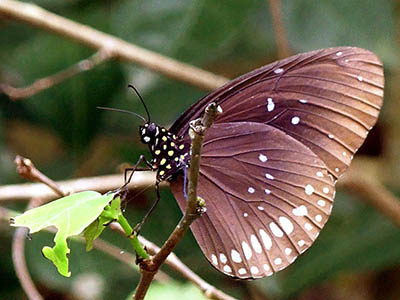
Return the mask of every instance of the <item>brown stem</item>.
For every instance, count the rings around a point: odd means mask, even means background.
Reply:
[[[20,184],[0,186],[0,202],[5,201],[27,201],[32,198],[40,197],[48,201],[60,196],[46,185],[41,183],[26,183],[24,184]],[[81,178],[70,180],[56,182],[56,185],[60,186],[69,191],[77,192],[87,190],[95,190],[101,192],[105,192],[116,189],[124,184],[123,176],[120,173],[115,175],[110,175],[93,177]],[[129,189],[144,189],[154,185],[155,180],[155,176],[154,172],[149,172],[136,172],[135,173],[131,182],[128,186]],[[166,186],[166,183],[162,183],[160,186]]]
[[[36,168],[30,159],[25,158],[19,155],[17,155],[14,161],[17,166],[17,172],[21,177],[31,181],[37,181],[43,183],[49,187],[60,196],[65,196],[69,194],[69,192],[63,191],[61,187],[52,180],[46,176],[38,170]]]
[[[361,170],[356,171],[353,167],[347,173],[338,183],[343,187],[354,193],[376,209],[389,219],[396,225],[400,227],[400,200],[374,178],[370,178],[361,172]]]
[[[26,228],[21,227],[16,229],[14,235],[12,245],[12,258],[16,274],[20,282],[22,287],[29,299],[34,300],[42,300],[44,299],[40,294],[35,285],[30,275],[26,264],[25,249],[25,242],[28,232]],[[28,206],[28,209],[33,208],[39,205],[39,201],[32,200]],[[9,220],[9,218],[6,219]]]
[[[129,43],[120,39],[89,27],[59,16],[43,9],[36,5],[12,0],[0,0],[0,16],[11,18],[68,38],[95,49],[98,51],[103,49],[118,58],[122,60],[139,64],[149,69],[164,75],[168,77],[182,81],[206,90],[213,90],[228,82],[226,78],[187,64],[175,60]]]
[[[287,38],[286,35],[285,27],[282,18],[282,12],[280,0],[269,0],[270,11],[271,13],[273,26],[275,33],[276,40],[278,52],[278,57],[281,59],[289,56],[290,55],[290,51]]]
[[[188,191],[188,196],[186,208],[184,215],[168,239],[152,259],[146,260],[140,264],[142,275],[134,296],[134,300],[143,300],[152,281],[159,268],[164,262],[184,235],[188,230],[192,222],[200,216],[203,208],[199,204],[199,200],[197,196],[197,182],[200,164],[200,155],[205,133],[212,124],[220,111],[220,107],[213,102],[206,107],[205,114],[202,120],[196,120],[191,122],[191,128],[188,135],[192,138]]]
[[[107,60],[111,57],[111,53],[106,51],[102,51],[100,50],[93,55],[87,59],[81,61],[76,64],[71,66],[64,70],[47,77],[36,80],[34,83],[26,87],[20,88],[16,88],[6,84],[0,84],[0,90],[9,96],[12,100],[17,100],[30,97],[61,82],[78,74],[82,72],[87,71],[102,63]]]

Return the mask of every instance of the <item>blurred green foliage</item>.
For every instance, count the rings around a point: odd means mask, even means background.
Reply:
[[[4,95],[0,95],[0,184],[20,182],[15,173],[12,159],[16,153],[32,158],[38,168],[53,179],[62,179],[112,173],[121,162],[135,162],[141,153],[147,153],[147,149],[139,141],[137,132],[140,121],[126,116],[97,110],[95,106],[106,106],[126,109],[144,114],[143,108],[135,95],[125,87],[133,83],[140,91],[151,111],[152,119],[164,125],[170,125],[184,109],[205,94],[193,87],[169,79],[132,64],[111,61],[20,102],[12,102]],[[32,1],[51,11],[165,55],[232,77],[274,60],[277,56],[276,42],[268,2],[264,0],[241,1],[237,0],[176,0],[166,1],[158,0],[136,1],[127,0],[105,1],[82,0]],[[332,218],[313,247],[286,270],[272,277],[252,282],[234,282],[214,270],[206,261],[192,236],[188,234],[176,250],[177,255],[196,272],[211,283],[242,299],[250,299],[255,290],[273,299],[293,298],[317,290],[322,285],[328,288],[331,300],[339,287],[334,285],[334,279],[346,274],[356,274],[360,277],[396,267],[399,276],[400,248],[400,231],[376,211],[343,193],[338,193]],[[387,86],[398,86],[399,53],[395,38],[396,26],[400,20],[400,6],[392,1],[355,0],[317,1],[297,1],[283,0],[281,4],[284,23],[292,53],[334,46],[348,45],[364,47],[376,53],[385,65]],[[29,85],[36,79],[50,75],[90,56],[93,51],[76,43],[12,20],[0,19],[0,81],[17,87]],[[86,253],[82,244],[72,243],[70,259],[73,276],[70,280],[57,275],[54,267],[41,256],[39,249],[52,238],[47,233],[38,233],[27,245],[28,264],[35,281],[44,292],[52,291],[58,295],[69,294],[80,274],[98,273],[104,285],[103,299],[124,299],[136,285],[139,275],[127,267],[97,251]],[[180,212],[170,192],[163,189],[161,204],[144,228],[143,235],[160,245],[165,240],[179,219]],[[12,269],[10,246],[11,232],[7,224],[0,223],[0,299],[22,299],[23,295]],[[141,218],[155,196],[151,188],[133,199],[126,209],[132,223]],[[106,238],[122,248],[129,249],[128,241],[105,230]],[[386,93],[385,102],[399,101],[393,98],[395,93]],[[384,127],[387,113],[384,109],[379,122]],[[377,286],[378,295],[388,294]],[[175,278],[182,280],[175,272],[168,272]],[[392,296],[392,300],[400,298],[399,292]],[[179,289],[175,284],[169,290]],[[161,292],[170,293],[162,287]]]

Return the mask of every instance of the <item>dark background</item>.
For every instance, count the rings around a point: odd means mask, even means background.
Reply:
[[[126,86],[131,83],[139,89],[151,112],[152,119],[167,127],[191,104],[206,93],[197,88],[170,79],[133,64],[110,61],[24,100],[13,102],[5,94],[0,94],[0,185],[25,182],[16,175],[13,160],[16,154],[29,157],[43,173],[56,180],[115,173],[122,162],[135,162],[141,153],[149,154],[137,137],[140,120],[124,115],[96,110],[96,105],[125,109],[144,114],[144,110],[137,98]],[[86,0],[39,0],[34,2],[50,11],[160,53],[231,78],[277,59],[279,55],[268,0],[233,1],[197,0],[96,1]],[[206,280],[234,296],[243,299],[400,299],[400,231],[390,220],[365,203],[362,198],[339,189],[331,218],[315,244],[290,267],[274,276],[251,282],[234,282],[213,269],[206,261],[191,234],[187,234],[175,253],[190,267]],[[400,195],[400,150],[399,140],[400,120],[400,63],[399,38],[400,2],[384,0],[286,1],[281,2],[284,27],[292,54],[335,46],[359,46],[375,52],[383,62],[386,76],[384,106],[378,122],[356,160],[362,160],[364,167],[378,170],[378,178],[394,194]],[[86,254],[83,245],[72,242],[70,258],[71,278],[62,278],[51,263],[43,258],[40,251],[43,245],[52,244],[53,235],[38,232],[27,244],[26,253],[30,272],[43,295],[50,299],[83,299],[73,295],[79,284],[98,293],[95,299],[125,299],[137,284],[139,274],[96,250]],[[0,17],[0,82],[20,87],[64,69],[91,55],[94,51],[62,37]],[[11,257],[11,244],[13,231],[4,220],[0,223],[0,299],[24,299],[24,294],[14,272]],[[181,215],[169,189],[163,189],[161,204],[143,230],[143,235],[160,245],[172,230]],[[149,299],[176,299],[176,291],[181,299],[196,299],[197,289],[175,283],[154,290]],[[151,189],[129,203],[127,213],[132,223],[140,219],[155,197]],[[128,250],[129,242],[106,230],[105,238]],[[25,204],[1,201],[0,205],[22,211]],[[178,281],[185,282],[180,275],[168,268],[162,269]]]

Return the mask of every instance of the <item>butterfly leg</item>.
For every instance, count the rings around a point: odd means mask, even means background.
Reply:
[[[130,182],[132,178],[135,171],[148,171],[153,170],[153,167],[151,163],[145,159],[144,155],[140,155],[140,156],[136,164],[131,168],[126,168],[124,171],[124,185],[119,189],[122,189],[126,187]],[[141,163],[143,162],[148,166],[145,168],[139,168],[139,164]],[[131,172],[128,178],[128,176],[127,176],[129,172]]]
[[[133,232],[134,234],[138,235],[143,225],[147,219],[151,214],[154,210],[159,202],[160,198],[159,185],[160,182],[158,180],[155,185],[156,189],[156,199],[149,211],[146,214],[143,218],[142,221],[135,226]]]

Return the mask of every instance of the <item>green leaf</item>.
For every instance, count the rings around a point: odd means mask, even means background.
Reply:
[[[23,214],[12,219],[12,226],[25,227],[29,228],[30,233],[34,233],[50,226],[55,226],[58,230],[54,238],[55,246],[52,248],[48,247],[44,247],[42,251],[45,257],[52,261],[57,268],[60,274],[69,278],[70,274],[68,270],[68,260],[67,255],[70,251],[67,244],[67,238],[79,234],[101,214],[104,208],[113,198],[115,194],[100,195],[102,194],[92,191],[87,191],[68,196],[39,207],[28,211]]]
[[[107,205],[104,209],[100,216],[94,221],[85,229],[83,234],[86,241],[86,250],[89,251],[93,248],[93,241],[98,238],[105,228],[106,225],[113,221],[118,219],[118,215],[120,214],[120,199],[119,197],[111,201],[111,205]]]

